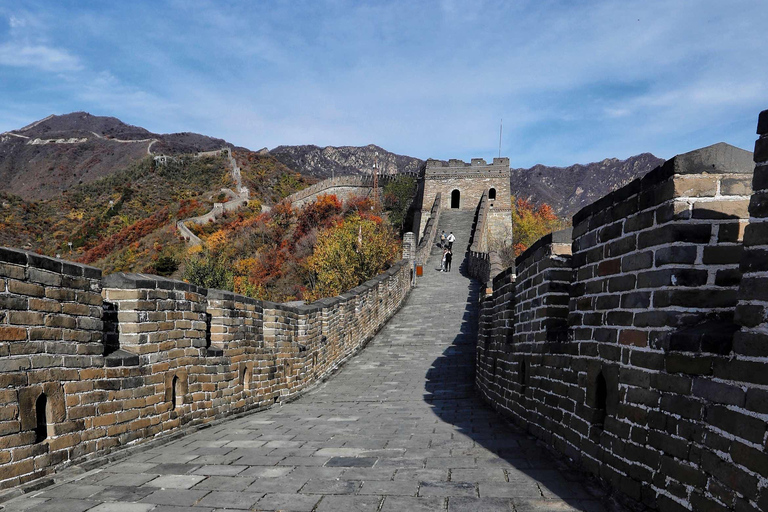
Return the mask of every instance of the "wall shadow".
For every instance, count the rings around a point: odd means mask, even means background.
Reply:
[[[499,456],[509,466],[508,475],[515,475],[515,480],[529,478],[538,484],[543,495],[537,499],[548,498],[562,500],[576,510],[600,510],[621,511],[625,509],[609,499],[601,485],[592,477],[569,467],[564,460],[545,449],[532,437],[497,413],[483,401],[475,387],[475,364],[482,284],[468,275],[468,252],[461,262],[458,271],[468,279],[467,295],[461,325],[452,342],[432,364],[426,375],[424,400],[439,419],[455,427],[454,439],[462,440],[471,439],[476,444],[473,449],[451,448],[451,455],[456,455],[457,451],[469,456],[474,455],[480,458]],[[524,502],[532,497],[520,497],[517,501]],[[600,501],[601,507],[595,501]]]

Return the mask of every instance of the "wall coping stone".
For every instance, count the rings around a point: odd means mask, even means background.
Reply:
[[[138,366],[140,362],[138,354],[134,354],[123,349],[118,349],[104,357],[105,366],[109,367],[126,366]]]
[[[761,135],[768,134],[768,109],[763,111],[759,115],[757,129],[757,134]]]
[[[92,279],[99,279],[103,276],[101,269],[94,267],[57,258],[49,257],[32,252],[23,250],[4,247],[0,247],[0,262],[27,266],[77,277],[84,277]]]
[[[259,305],[260,301],[257,299],[232,292],[224,290],[216,289],[208,289],[207,295],[209,299],[222,300],[226,300],[240,302],[253,305]]]
[[[721,142],[716,144],[678,155],[659,166],[642,177],[584,207],[573,216],[573,224],[576,225],[598,212],[605,210],[618,203],[638,193],[650,189],[675,175],[698,174],[712,173],[717,174],[752,174],[754,167],[753,156],[752,152]]]
[[[502,284],[506,280],[511,276],[515,274],[515,266],[510,266],[498,274],[493,278],[493,287],[494,289]]]
[[[522,264],[527,259],[533,255],[537,250],[546,245],[559,244],[571,244],[573,228],[571,227],[565,229],[550,233],[542,237],[535,242],[515,259],[515,267]],[[514,267],[509,267],[513,270],[514,270]]]
[[[136,273],[124,273],[123,272],[106,275],[103,280],[103,288],[110,288],[135,289],[159,289],[184,291],[207,295],[208,289],[201,287],[192,284],[155,275]]]

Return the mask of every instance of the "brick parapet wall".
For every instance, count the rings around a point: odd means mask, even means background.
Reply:
[[[766,427],[768,418],[767,337],[764,308],[768,303],[748,293],[761,293],[766,267],[761,245],[768,245],[768,235],[760,239],[761,206],[759,173],[766,170],[764,161],[757,161],[749,217],[745,209],[751,193],[751,154],[724,144],[680,155],[648,175],[583,209],[574,219],[570,258],[565,241],[549,238],[539,241],[494,280],[494,292],[483,301],[477,356],[477,388],[487,401],[517,424],[639,504],[664,511],[703,510],[768,510],[768,461]],[[513,328],[508,327],[510,311],[514,311]],[[760,256],[749,257],[752,246]]]
[[[475,219],[468,251],[467,266],[469,275],[481,282],[490,284],[494,277],[504,270],[501,258],[497,251],[490,250],[490,240],[493,222],[491,218],[492,214],[487,194],[483,193],[477,207]],[[509,211],[505,213],[509,218]],[[511,227],[511,217],[509,223]]]
[[[736,311],[736,318],[742,329],[734,337],[734,352],[745,358],[759,358],[768,357],[768,345],[766,337],[768,333],[768,110],[764,110],[759,117],[757,132],[759,137],[755,145],[754,157],[755,167],[752,185],[754,190],[749,206],[750,222],[745,231],[744,238],[744,252],[740,267],[742,274],[739,292],[739,301]],[[763,412],[768,413],[768,408]]]
[[[440,214],[441,202],[441,194],[437,192],[432,206],[429,212],[429,218],[427,219],[416,250],[416,262],[421,265],[425,264],[429,256],[436,238]]]
[[[41,256],[29,252],[0,248],[0,448],[0,479],[14,484],[22,482],[21,475],[27,475],[27,479],[43,473],[47,467],[59,464],[67,459],[75,446],[81,446],[80,450],[93,449],[98,443],[88,418],[96,413],[104,393],[94,385],[80,387],[77,383],[81,374],[104,365],[102,337],[102,301],[100,293],[101,270],[94,268]],[[39,428],[34,410],[43,394],[46,398],[44,406],[52,422]],[[44,445],[35,442],[41,436],[52,437],[51,442]]]
[[[367,342],[399,308],[410,289],[410,264],[403,259],[384,273],[343,295],[307,305],[276,304],[154,276],[135,274],[112,274],[102,280],[100,270],[19,251],[0,249],[0,403],[0,489],[14,486],[39,478],[66,464],[105,454],[115,449],[248,410],[257,410],[296,396],[332,372]],[[102,308],[112,319],[102,322]]]

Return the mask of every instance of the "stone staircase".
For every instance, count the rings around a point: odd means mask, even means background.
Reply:
[[[475,215],[475,211],[445,209],[440,212],[440,219],[438,225],[438,230],[435,242],[439,242],[440,232],[445,231],[447,236],[452,231],[457,240],[453,243],[454,260],[455,264],[460,263],[456,255],[460,255],[467,251],[472,236],[472,232]]]

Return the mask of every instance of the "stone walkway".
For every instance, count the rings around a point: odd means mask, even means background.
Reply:
[[[27,510],[38,512],[161,512],[245,510],[328,512],[365,511],[405,512],[414,511],[604,511],[599,495],[549,457],[528,437],[519,433],[479,401],[473,393],[474,344],[479,285],[458,272],[462,257],[457,256],[452,273],[437,273],[439,250],[435,250],[408,302],[367,347],[330,380],[295,402],[219,424],[81,475],[77,481],[59,484],[5,503],[3,511]],[[440,225],[457,233],[456,249],[467,246],[467,215],[446,211]]]

